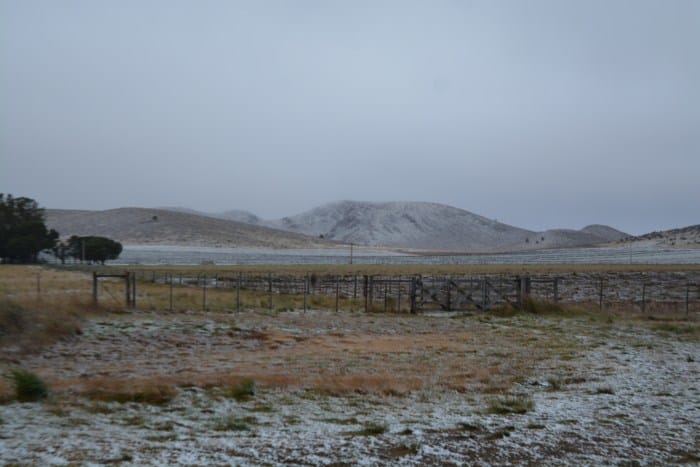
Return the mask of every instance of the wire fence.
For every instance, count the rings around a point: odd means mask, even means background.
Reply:
[[[451,311],[487,311],[505,305],[521,307],[529,300],[539,300],[567,304],[583,304],[601,309],[630,309],[641,312],[672,311],[688,314],[700,312],[700,272],[648,272],[543,274],[535,275],[494,274],[474,275],[357,275],[244,273],[218,274],[179,274],[141,270],[125,273],[122,279],[112,277],[103,280],[98,274],[94,279],[93,290],[94,300],[102,299],[99,292],[106,291],[106,299],[121,302],[133,307],[166,310],[206,310],[239,311],[250,309],[284,310],[317,308],[416,313],[438,310]]]

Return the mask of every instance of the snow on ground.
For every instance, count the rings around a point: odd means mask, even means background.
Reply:
[[[94,401],[69,390],[40,403],[10,403],[0,406],[0,464],[41,465],[339,465],[659,465],[700,462],[700,365],[697,339],[660,331],[643,322],[536,316],[451,318],[445,316],[405,317],[386,315],[336,315],[319,311],[305,316],[291,313],[275,315],[275,321],[261,314],[236,315],[237,326],[269,329],[278,321],[277,330],[323,336],[354,332],[379,338],[385,333],[372,327],[395,321],[401,323],[386,333],[405,332],[406,340],[436,330],[443,332],[479,330],[479,347],[490,341],[496,350],[506,346],[498,338],[521,329],[527,342],[555,335],[566,336],[569,348],[538,355],[533,367],[505,391],[512,397],[532,401],[535,406],[521,414],[500,414],[489,411],[489,401],[504,395],[484,389],[456,390],[426,381],[423,387],[400,396],[371,391],[335,395],[309,387],[259,387],[251,399],[239,401],[202,386],[180,387],[176,398],[164,405]],[[159,318],[153,314],[99,318],[88,324],[77,342],[59,343],[38,356],[21,359],[23,366],[40,369],[55,378],[76,376],[81,371],[115,371],[115,360],[100,368],[96,362],[79,364],[72,359],[85,357],[90,349],[104,352],[99,361],[111,358],[105,353],[134,339],[192,329],[190,345],[211,337],[214,355],[225,319],[202,313]],[[146,354],[142,360],[122,364],[136,373],[155,371]],[[172,349],[150,346],[153,365],[170,365],[163,355]],[[239,353],[265,351],[238,346]],[[531,349],[526,345],[514,350],[525,353]],[[198,356],[206,368],[206,352]]]

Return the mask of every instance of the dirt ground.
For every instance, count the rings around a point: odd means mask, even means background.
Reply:
[[[0,463],[7,465],[82,465],[86,464],[179,465],[658,465],[700,463],[700,358],[697,321],[674,322],[584,313],[520,314],[367,314],[361,312],[314,310],[278,312],[249,311],[241,313],[188,312],[184,313],[144,312],[102,313],[84,319],[80,333],[29,356],[10,346],[0,349],[0,370],[5,374],[15,367],[39,374],[52,388],[48,400],[25,404],[10,399],[0,406]],[[246,384],[250,387],[242,396],[238,390]]]

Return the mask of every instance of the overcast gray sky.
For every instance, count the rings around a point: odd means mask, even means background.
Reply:
[[[128,206],[180,206],[212,211],[244,208],[269,219],[295,214],[326,202],[343,199],[429,201],[445,203],[525,228],[579,227],[602,222],[635,233],[700,223],[700,0],[628,1],[311,1],[64,1],[0,0],[0,192],[32,197],[45,207],[100,209]]]

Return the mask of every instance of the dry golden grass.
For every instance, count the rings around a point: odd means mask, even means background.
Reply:
[[[80,390],[80,394],[92,400],[106,402],[119,402],[121,403],[132,402],[152,404],[163,404],[168,402],[176,396],[177,390],[173,384],[159,377],[152,377],[150,378],[128,379],[104,378],[95,378],[83,383]]]
[[[0,404],[8,402],[14,398],[14,392],[11,386],[4,378],[0,378]]]
[[[68,271],[59,271],[37,266],[0,265],[0,346],[13,346],[21,353],[33,353],[58,340],[81,333],[81,321],[84,317],[102,313],[107,310],[118,308],[94,304],[91,298],[91,277],[83,273]]]
[[[80,326],[81,318],[87,311],[94,312],[92,308],[76,301],[74,305],[52,306],[42,303],[32,303],[24,305],[0,297],[0,347],[9,345],[21,353],[34,353],[57,340],[78,334],[82,332]]]
[[[546,356],[545,343],[537,346],[529,345],[527,353],[523,351],[530,331],[522,330],[494,335],[484,328],[478,332],[454,331],[430,332],[408,329],[411,335],[390,330],[390,334],[357,332],[326,332],[319,335],[300,336],[277,330],[255,331],[257,344],[250,348],[227,349],[224,337],[197,367],[186,365],[187,371],[181,371],[173,364],[167,348],[162,347],[148,359],[148,374],[143,374],[137,363],[130,362],[131,376],[125,379],[113,376],[53,378],[50,385],[59,392],[77,392],[95,400],[146,401],[159,400],[165,388],[192,386],[208,388],[230,388],[249,378],[261,387],[273,387],[296,390],[305,389],[333,395],[368,393],[402,395],[421,389],[466,391],[473,390],[492,393],[507,392],[513,383],[529,374],[533,367],[532,358]],[[102,362],[87,373],[104,374],[111,368],[120,373],[119,361],[114,361],[115,368]],[[497,354],[479,354],[479,349],[492,345],[495,338],[504,340]],[[227,361],[229,355],[236,355],[236,367],[225,371],[218,362]],[[154,367],[161,367],[164,373],[153,375]],[[359,320],[372,319],[372,315],[358,315]],[[126,339],[123,345],[139,345]]]
[[[175,396],[177,386],[230,387],[249,377],[262,387],[310,389],[330,394],[363,393],[400,394],[430,388],[498,394],[507,393],[514,383],[527,377],[543,360],[570,355],[580,344],[558,325],[563,318],[605,327],[608,320],[626,319],[658,325],[646,317],[609,311],[602,315],[594,305],[566,308],[533,301],[528,313],[505,308],[489,314],[463,315],[457,319],[404,315],[353,313],[267,313],[267,293],[242,292],[243,314],[189,312],[185,314],[163,312],[169,305],[169,285],[139,281],[137,310],[116,317],[91,306],[91,302],[77,302],[74,293],[52,295],[51,286],[60,291],[80,291],[82,299],[91,298],[91,276],[80,272],[49,270],[33,267],[0,267],[0,298],[8,303],[20,303],[22,320],[32,323],[26,339],[27,348],[36,352],[55,339],[76,334],[75,322],[99,312],[102,320],[120,319],[119,331],[110,336],[109,343],[91,341],[80,347],[84,339],[77,339],[73,358],[63,351],[50,369],[41,360],[33,367],[46,376],[53,389],[63,393],[75,391],[95,400],[163,403]],[[178,286],[173,289],[177,309],[200,310],[202,305],[202,289]],[[235,309],[235,290],[207,288],[207,308],[219,310]],[[142,319],[161,325],[157,333],[135,339],[123,324]],[[124,285],[118,281],[101,281],[100,297],[118,302]],[[302,296],[274,296],[275,308],[302,308]],[[81,361],[80,374],[61,369],[78,356],[100,354],[99,360]],[[335,297],[308,296],[310,307],[333,309]],[[660,333],[696,336],[698,329],[675,326],[658,327]],[[47,280],[39,301],[31,284],[37,273]],[[128,348],[133,361],[110,358]],[[211,334],[204,334],[212,323],[228,323]],[[188,321],[185,330],[178,320]],[[197,333],[182,332],[197,328]]]

